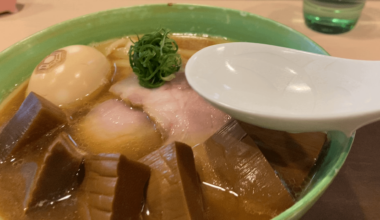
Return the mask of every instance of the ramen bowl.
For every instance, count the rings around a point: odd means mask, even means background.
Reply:
[[[19,84],[29,77],[36,65],[46,56],[56,49],[75,44],[88,44],[122,36],[147,33],[162,27],[168,28],[174,33],[183,33],[192,35],[215,36],[243,42],[254,42],[291,48],[321,54],[328,54],[320,46],[302,34],[274,21],[246,12],[222,8],[194,5],[177,4],[171,5],[161,4],[159,5],[146,5],[114,9],[90,14],[55,25],[37,33],[13,45],[0,53],[0,101],[4,100],[9,93],[15,88],[15,84]],[[330,131],[326,133],[330,144],[323,161],[319,165],[308,186],[294,205],[273,219],[298,219],[312,206],[323,193],[332,181],[344,163],[353,141],[354,136],[346,137],[342,132]]]

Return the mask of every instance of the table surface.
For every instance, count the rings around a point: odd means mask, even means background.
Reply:
[[[105,1],[91,0],[18,0],[17,8],[20,12],[13,14],[0,14],[0,51],[34,33],[57,23],[73,18],[90,13],[113,8],[144,4],[169,3],[184,3],[210,5],[232,8],[246,11],[266,17],[286,25],[306,35],[320,45],[333,56],[352,59],[375,60],[380,60],[380,0],[368,0],[366,3],[356,27],[348,33],[337,35],[329,35],[318,33],[307,28],[304,23],[302,11],[302,0],[252,0],[238,1],[218,0],[188,1],[174,0],[170,1],[150,0],[130,1],[120,0],[109,0]],[[358,220],[365,219],[376,220],[380,219],[380,160],[380,121],[366,126],[357,131],[354,143],[346,162],[333,182],[324,194],[302,219],[314,220],[319,219],[329,220],[334,219],[353,219]]]

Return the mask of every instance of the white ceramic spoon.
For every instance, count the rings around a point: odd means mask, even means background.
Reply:
[[[374,121],[380,119],[380,61],[366,61],[345,59],[305,52],[292,49],[261,44],[251,43],[228,43],[208,47],[194,54],[188,62],[185,70],[187,79],[192,88],[213,105],[223,111],[240,120],[267,128],[292,132],[324,131],[339,130],[349,136],[358,128]]]

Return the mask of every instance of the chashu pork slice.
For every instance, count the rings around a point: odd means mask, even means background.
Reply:
[[[151,170],[151,175],[147,191],[147,195],[146,206],[144,214],[144,219],[171,220],[200,220],[204,219],[203,208],[203,201],[199,179],[195,167],[193,153],[191,147],[179,142],[175,142],[162,147],[148,155],[138,161],[150,166]]]
[[[149,119],[147,115],[143,112],[132,108],[120,100],[110,99],[94,107],[82,120],[77,126],[76,138],[85,144],[86,151],[96,154],[103,153],[120,153],[132,160],[137,160],[160,147],[162,143],[160,132],[155,129],[154,125]]]
[[[271,219],[285,210],[294,204],[294,200],[274,171],[259,149],[253,141],[234,119],[232,120],[205,142],[193,148],[196,160],[196,165],[201,179],[207,216],[209,220],[218,219],[216,220],[265,219]]]
[[[189,85],[185,77],[184,73],[177,73],[175,79],[156,89],[150,89],[144,88],[139,85],[137,77],[134,75],[123,80],[113,85],[110,89],[111,92],[121,97],[124,101],[128,102],[134,107],[141,107],[157,125],[166,141],[166,144],[175,141],[179,141],[187,144],[191,146],[203,142],[223,126],[230,118],[228,115],[213,107],[197,94]]]

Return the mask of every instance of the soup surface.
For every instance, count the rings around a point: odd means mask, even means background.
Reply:
[[[103,154],[122,154],[131,161],[136,161],[150,167],[151,177],[145,189],[144,205],[139,214],[131,219],[197,219],[197,212],[205,219],[271,219],[294,204],[300,194],[307,185],[322,148],[326,143],[326,135],[322,133],[290,134],[261,128],[236,121],[208,104],[189,87],[183,72],[187,61],[196,51],[211,45],[228,42],[227,39],[174,34],[170,37],[177,42],[182,61],[182,66],[175,79],[156,89],[147,89],[140,86],[129,62],[128,51],[133,41],[138,41],[135,36],[114,39],[90,45],[102,53],[111,62],[111,73],[110,82],[90,100],[82,99],[80,104],[61,107],[67,116],[67,123],[52,130],[36,141],[29,143],[16,153],[0,161],[0,219],[6,220],[21,219],[90,219],[84,212],[88,204],[83,206],[82,195],[89,185],[88,170],[84,171],[83,161],[77,172],[71,188],[51,199],[38,201],[32,208],[26,208],[30,201],[27,196],[31,189],[31,177],[35,171],[30,164],[40,164],[42,159],[47,157],[43,146],[51,146],[52,137],[63,132],[84,157],[84,161],[103,160],[91,156]],[[24,100],[28,82],[24,82],[0,105],[0,132],[4,128],[19,108]],[[189,203],[194,203],[194,197],[200,198],[201,210],[196,210],[185,204],[177,204],[184,199]],[[182,145],[172,144],[177,141],[192,147],[192,152],[183,150]],[[182,184],[172,183],[169,179],[177,175]],[[194,187],[191,196],[186,192]],[[172,151],[168,156],[162,152]],[[116,208],[110,209],[114,216]],[[169,180],[165,184],[160,180]],[[200,190],[198,196],[197,186]]]

